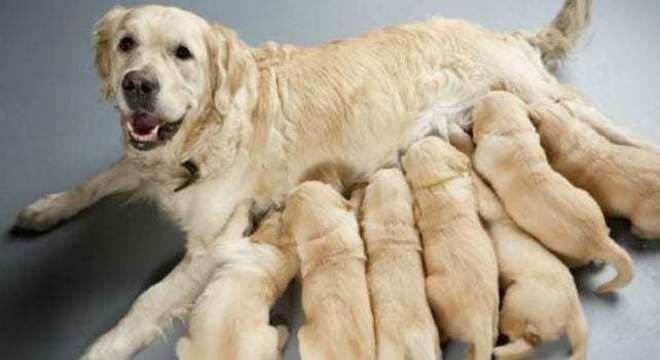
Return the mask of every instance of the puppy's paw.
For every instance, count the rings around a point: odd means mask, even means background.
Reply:
[[[189,338],[183,337],[178,340],[176,347],[176,353],[179,360],[191,360],[195,358],[192,343]]]
[[[288,326],[284,325],[277,325],[276,328],[278,336],[278,349],[281,351],[285,346],[289,338],[290,333],[289,330]]]
[[[78,210],[73,201],[70,193],[58,193],[49,195],[35,202],[19,213],[16,220],[16,227],[27,230],[41,232],[48,230],[64,220],[74,215]]]

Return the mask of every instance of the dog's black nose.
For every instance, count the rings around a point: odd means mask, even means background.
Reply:
[[[125,75],[121,85],[125,96],[129,99],[141,98],[142,101],[149,101],[153,99],[159,91],[160,87],[158,80],[147,72],[143,71],[131,71]]]

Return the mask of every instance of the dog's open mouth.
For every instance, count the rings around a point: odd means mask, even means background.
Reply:
[[[183,120],[183,118],[173,122],[169,122],[158,117],[150,113],[138,111],[128,114],[122,114],[122,124],[128,135],[131,145],[135,148],[142,151],[150,150],[170,140],[178,131]]]

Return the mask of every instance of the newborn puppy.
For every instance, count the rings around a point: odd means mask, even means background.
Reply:
[[[367,276],[375,325],[378,358],[385,360],[423,359],[436,360],[440,354],[438,333],[426,297],[420,239],[414,225],[412,205],[413,199],[404,175],[397,169],[378,170],[371,178],[364,199],[361,211],[361,222],[368,255]]]
[[[329,185],[311,181],[298,186],[288,198],[284,215],[285,232],[296,242],[301,264],[302,288],[302,302],[306,320],[299,332],[300,352],[302,359],[319,360],[329,359],[360,360],[375,359],[375,346],[374,325],[371,310],[365,270],[365,253],[356,218],[348,202]]]
[[[609,230],[598,204],[586,192],[575,187],[550,167],[536,131],[529,118],[524,103],[512,94],[501,92],[492,92],[474,109],[474,139],[477,145],[473,159],[475,168],[494,188],[509,214],[519,226],[543,243],[546,247],[564,257],[574,265],[582,265],[597,259],[605,260],[616,268],[617,276],[597,289],[598,292],[610,292],[628,284],[633,278],[632,260],[629,255],[609,237]]]
[[[180,360],[273,360],[281,358],[281,350],[287,340],[288,332],[286,326],[280,325],[276,327],[269,325],[269,313],[271,308],[284,291],[299,268],[295,246],[281,231],[281,212],[272,212],[261,224],[258,230],[252,237],[224,243],[217,250],[220,267],[197,302],[189,323],[189,334],[187,338],[180,339],[176,349]]]
[[[660,239],[660,152],[647,148],[614,144],[581,121],[576,120],[564,107],[553,103],[539,103],[530,107],[531,118],[541,137],[541,143],[547,153],[551,166],[577,186],[588,191],[609,216],[628,217],[632,223],[632,231],[641,238],[652,239]]]
[[[402,163],[414,195],[414,214],[418,228],[422,236],[427,279],[426,284],[427,295],[442,335],[462,340],[470,345],[469,359],[490,359],[497,332],[497,324],[499,297],[496,259],[491,242],[481,225],[477,213],[477,206],[468,157],[438,138],[430,137],[413,144],[403,158]]]
[[[587,346],[587,326],[572,275],[564,264],[529,235],[520,229],[507,214],[496,196],[478,175],[474,175],[474,181],[478,191],[479,213],[486,224],[490,236],[495,246],[500,274],[500,283],[505,292],[500,317],[500,331],[509,338],[511,343],[495,348],[494,353],[498,359],[516,359],[530,355],[539,342],[557,340],[566,332],[573,350],[572,360],[586,360]]]

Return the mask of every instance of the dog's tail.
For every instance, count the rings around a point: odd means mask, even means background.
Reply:
[[[569,53],[577,47],[590,24],[592,13],[592,6],[593,0],[566,0],[563,7],[551,24],[538,32],[527,37],[527,39],[531,45],[539,49],[541,53],[543,63],[548,69],[552,71],[556,70]]]
[[[633,277],[633,269],[632,260],[629,254],[622,248],[612,240],[608,238],[607,245],[603,247],[595,257],[604,260],[612,265],[616,269],[617,274],[614,278],[596,289],[596,293],[605,293],[614,291],[625,286],[631,282]]]

